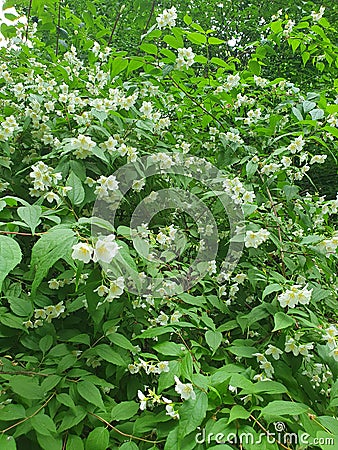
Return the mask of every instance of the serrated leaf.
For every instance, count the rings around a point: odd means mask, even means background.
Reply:
[[[111,420],[124,420],[132,418],[135,415],[139,409],[139,404],[134,401],[125,401],[127,402],[122,402],[112,408],[111,415]]]
[[[105,409],[100,391],[99,390],[94,384],[88,381],[85,380],[80,382],[77,385],[77,389],[80,396],[88,402],[98,407],[103,410]]]
[[[291,402],[279,400],[271,402],[265,407],[261,410],[261,416],[281,416],[286,415],[295,416],[303,413],[309,410],[309,407],[301,403]]]

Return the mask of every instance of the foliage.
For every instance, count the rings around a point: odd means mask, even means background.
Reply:
[[[337,223],[338,199],[321,197],[311,178],[312,168],[328,161],[337,169],[338,103],[336,94],[337,46],[329,34],[335,30],[328,20],[311,14],[292,25],[281,17],[262,27],[268,41],[254,45],[246,61],[217,51],[224,43],[215,31],[194,21],[191,15],[170,9],[163,21],[182,23],[169,27],[154,18],[135,52],[103,46],[109,32],[101,17],[80,19],[66,6],[64,32],[54,26],[59,12],[54,1],[31,5],[40,22],[38,28],[31,23],[26,40],[26,28],[2,28],[10,43],[1,50],[0,89],[0,191],[0,273],[1,291],[0,326],[2,390],[0,400],[1,449],[89,450],[150,448],[187,450],[207,448],[197,432],[212,436],[209,448],[216,448],[218,434],[237,436],[246,433],[261,441],[259,449],[296,448],[292,443],[268,441],[269,433],[280,424],[299,437],[309,435],[302,448],[328,449],[325,439],[338,439],[337,415],[337,250],[338,246]],[[281,45],[290,46],[301,65],[315,67],[319,88],[308,90],[282,77],[268,79],[264,73],[272,51],[277,55]],[[195,266],[204,275],[198,278],[189,266],[201,248],[211,240],[218,240],[218,255]],[[133,211],[142,203],[155,210],[153,219],[133,226]],[[203,226],[194,216],[195,197],[200,199],[217,226],[217,234],[209,215]],[[63,32],[73,36],[68,45],[55,45]],[[197,279],[189,287],[173,282],[181,277]],[[175,195],[166,203],[160,192],[176,188]],[[147,275],[155,284],[142,291],[142,283]],[[311,193],[300,189],[305,178],[311,185]],[[228,440],[218,448],[239,448]],[[259,445],[248,442],[242,448],[255,449]],[[95,27],[101,35],[90,36]]]

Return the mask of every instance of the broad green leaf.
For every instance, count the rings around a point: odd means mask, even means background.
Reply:
[[[261,411],[261,416],[265,417],[266,416],[281,416],[286,415],[295,416],[303,413],[309,410],[309,407],[301,403],[278,400],[271,402],[265,407]]]
[[[121,450],[138,450],[139,447],[134,442],[130,441],[131,442],[126,442],[121,445],[122,446],[118,448]]]
[[[53,421],[48,415],[40,413],[31,418],[31,423],[34,429],[39,433],[43,435],[47,435],[48,436],[54,433],[56,433],[56,427]]]
[[[277,312],[274,316],[274,323],[275,325],[272,331],[276,331],[287,328],[294,325],[295,322],[293,318],[283,312]]]
[[[3,281],[10,272],[13,269],[20,263],[22,256],[21,250],[19,244],[13,239],[7,236],[0,235],[0,292],[1,290]]]
[[[98,427],[91,431],[88,436],[85,443],[85,450],[107,450],[107,448],[109,444],[109,432],[106,428],[102,427]]]
[[[207,343],[213,352],[213,353],[217,350],[220,345],[222,341],[222,333],[218,331],[215,331],[207,330],[205,334],[205,338]]]
[[[116,421],[129,419],[135,415],[139,409],[139,404],[134,401],[125,401],[127,402],[122,402],[115,406],[113,408],[111,412],[111,420],[118,420]]]
[[[192,43],[202,45],[200,44],[205,44],[207,41],[207,39],[205,35],[200,33],[195,32],[191,32],[187,34],[187,37]]]
[[[202,423],[204,418],[205,418],[208,405],[208,397],[206,393],[202,391],[197,391],[195,400],[190,399],[185,401],[181,407],[179,412],[180,416],[179,425],[179,435],[181,439],[188,434],[195,430]]]
[[[103,410],[105,409],[100,391],[99,390],[94,384],[90,382],[85,380],[86,381],[80,381],[77,385],[77,389],[80,396],[88,402],[98,407]]]
[[[26,414],[24,407],[20,404],[9,404],[4,406],[4,407],[0,409],[0,421],[12,421],[24,418]]]
[[[72,189],[68,191],[67,195],[71,202],[73,206],[77,206],[79,205],[84,201],[85,197],[85,192],[80,179],[76,176],[74,172],[72,171],[69,176],[67,180],[67,184],[66,185],[71,187]]]
[[[78,436],[73,434],[69,434],[67,437],[67,439],[66,450],[84,450],[84,445],[83,441],[80,436]]]
[[[282,286],[276,283],[269,285],[264,289],[262,296],[262,300],[264,300],[266,296],[267,296],[272,293],[277,292],[281,290],[282,290]]]
[[[1,450],[16,450],[17,448],[15,439],[12,436],[4,434],[0,434],[0,446]]]
[[[135,352],[135,348],[132,344],[124,335],[117,333],[107,333],[107,336],[110,341],[116,345],[120,347],[124,348],[133,352]]]
[[[120,354],[115,351],[109,346],[106,344],[101,344],[95,347],[96,354],[105,360],[115,365],[126,367],[128,364],[128,360],[125,360]]]
[[[17,208],[17,212],[19,216],[23,221],[30,229],[33,235],[35,232],[36,228],[41,222],[40,218],[42,213],[42,209],[41,206],[35,205],[31,205],[29,206],[24,206]]]
[[[60,259],[64,259],[70,264],[74,266],[74,264],[71,257],[72,247],[76,240],[74,232],[68,228],[63,228],[58,226],[51,229],[38,240],[32,249],[31,262],[31,271],[34,275],[34,278],[32,286],[32,294],[34,295],[43,278],[47,275],[50,268]]]
[[[43,398],[44,394],[43,390],[39,384],[37,378],[33,378],[28,376],[20,375],[14,375],[9,382],[10,387],[14,393],[26,399],[32,400],[39,399]]]
[[[233,406],[230,412],[229,423],[237,419],[246,419],[250,417],[250,412],[240,405],[236,405],[234,406]]]

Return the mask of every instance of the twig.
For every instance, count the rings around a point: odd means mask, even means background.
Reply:
[[[251,413],[250,418],[254,420],[260,428],[264,431],[267,436],[271,436],[274,437],[274,434],[269,433],[269,432]],[[277,439],[275,438],[276,443],[286,450],[293,450],[286,446]]]
[[[112,30],[107,44],[108,48],[110,46],[112,39],[116,30],[117,25],[120,18],[124,9],[125,9],[125,5],[122,5],[118,13],[117,14]]]
[[[55,54],[57,57],[59,50],[59,40],[60,32],[61,14],[61,0],[59,0],[58,5],[58,18],[56,39],[56,45]]]
[[[150,13],[146,24],[144,30],[145,31],[147,30],[150,23],[151,19],[153,15],[156,4],[156,0],[153,0]]]
[[[155,444],[162,443],[160,442],[165,442],[164,440],[160,441],[149,440],[135,436],[122,432],[112,425],[107,421],[101,417],[91,412],[89,412],[87,413],[95,417],[107,426],[121,435],[127,437],[131,439],[135,439],[141,441],[150,443]]]
[[[15,232],[7,231],[0,230],[0,234],[12,234],[16,235],[31,236],[42,235],[48,233],[46,232],[41,232],[32,234],[32,233],[19,232]]]
[[[38,408],[34,413],[29,416],[25,418],[5,429],[1,431],[0,432],[3,433],[4,433],[24,422],[30,419],[39,413],[50,401],[55,395],[56,393],[54,392],[46,401],[43,405]]]
[[[170,79],[178,89],[179,89],[196,105],[203,111],[211,117],[219,124],[222,129],[226,129],[225,128],[221,121],[203,106],[193,97],[178,83],[170,76],[172,75],[168,75],[168,76]]]
[[[270,201],[274,216],[276,217],[276,220],[278,232],[278,237],[281,244],[280,253],[281,258],[282,262],[282,273],[285,278],[286,269],[285,271],[284,253],[282,247],[283,243],[281,230],[280,226],[278,222],[279,218],[278,219],[278,214],[273,198],[269,189],[267,185],[266,184],[266,188],[268,196]],[[261,180],[264,184],[264,180],[261,174],[259,174]]]
[[[30,19],[31,15],[32,1],[33,0],[30,0],[29,3],[27,15],[27,21],[25,37],[26,39],[26,43],[28,40],[28,35]]]

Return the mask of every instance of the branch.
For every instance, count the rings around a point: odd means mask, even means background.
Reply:
[[[271,436],[275,438],[276,443],[286,450],[293,450],[286,446],[277,439],[274,436],[276,435],[269,433],[269,432],[251,413],[250,418],[254,420],[257,425],[263,430],[266,435],[267,436]]]
[[[38,408],[34,413],[29,416],[25,418],[5,429],[1,431],[0,432],[4,434],[6,432],[24,422],[30,419],[39,413],[50,401],[55,395],[56,393],[54,392],[46,401],[43,405]]]
[[[26,40],[27,43],[28,37],[29,26],[31,14],[32,2],[32,0],[30,0],[29,3],[29,5],[27,15],[27,23],[25,36]]]
[[[146,24],[144,30],[145,32],[148,29],[151,19],[153,15],[156,4],[156,0],[153,0],[151,9],[150,14],[149,16]]]
[[[127,437],[131,439],[135,439],[141,441],[150,443],[155,444],[162,443],[160,442],[165,442],[164,440],[160,441],[149,440],[135,436],[122,432],[112,425],[107,421],[101,417],[91,412],[89,412],[87,413],[95,417],[107,426],[119,434],[123,436]]]
[[[58,21],[57,26],[56,45],[55,54],[57,57],[59,50],[59,40],[60,32],[61,14],[61,0],[59,0],[58,5]]]
[[[117,15],[111,32],[107,45],[109,47],[111,43],[113,36],[116,30],[117,25],[120,18],[124,9],[125,9],[125,5],[122,5],[120,9],[120,10]]]

